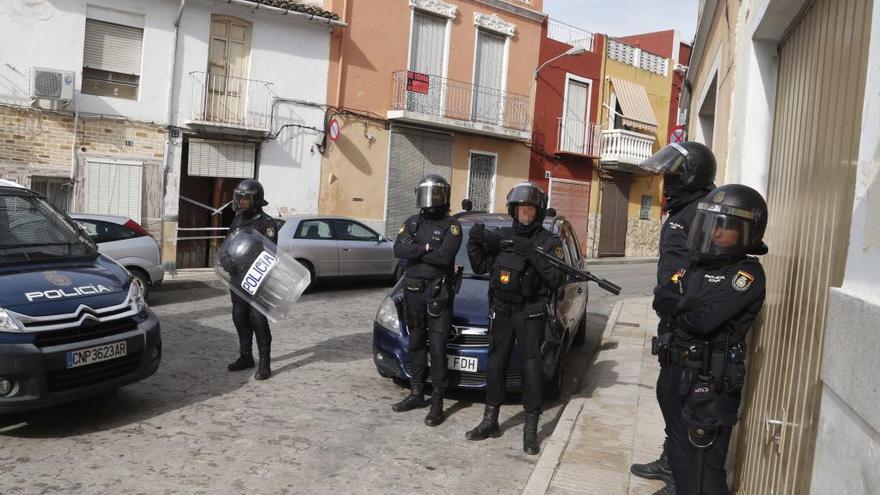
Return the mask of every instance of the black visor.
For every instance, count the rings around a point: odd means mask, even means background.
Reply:
[[[754,234],[751,220],[738,216],[725,213],[702,210],[698,210],[690,230],[688,245],[691,251],[705,256],[720,257],[747,252],[746,248],[751,245]]]
[[[508,206],[528,205],[532,205],[539,209],[544,208],[544,194],[542,190],[536,186],[530,183],[524,183],[516,186],[509,192],[507,199]]]
[[[259,205],[254,204],[255,202],[255,196],[252,192],[247,192],[235,191],[232,204],[233,211],[239,211],[240,207],[239,203],[242,198],[249,197],[252,201],[251,209]]]
[[[681,174],[681,166],[686,161],[689,154],[685,148],[676,143],[671,143],[643,161],[639,166],[643,169],[653,174]]]
[[[447,185],[437,182],[424,181],[417,186],[415,191],[417,204],[418,208],[432,208],[444,206],[449,204],[449,197]]]

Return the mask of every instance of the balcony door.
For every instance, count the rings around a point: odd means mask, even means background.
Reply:
[[[250,44],[250,24],[243,20],[222,16],[211,16],[211,39],[205,92],[204,113],[207,121],[238,125],[243,125],[246,117],[246,104],[248,84],[246,79],[248,67]]]
[[[589,127],[590,97],[591,82],[585,79],[575,78],[570,75],[567,78],[567,86],[564,107],[564,116],[562,124],[562,151],[586,155],[592,150],[592,141]]]
[[[444,103],[443,92],[445,81],[443,81],[446,45],[447,18],[414,9],[413,13],[409,67],[410,71],[428,75],[429,79],[427,93],[407,92],[407,110],[438,116],[442,116]]]
[[[503,117],[503,95],[506,37],[480,29],[477,35],[477,39],[474,78],[473,111],[473,121],[495,124],[500,124]]]

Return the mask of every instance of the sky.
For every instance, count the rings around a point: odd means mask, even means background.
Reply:
[[[544,0],[543,10],[550,18],[567,23],[588,31],[601,33],[613,36],[623,36],[672,29],[678,30],[681,34],[681,40],[690,43],[693,39],[696,28],[698,4],[700,0]]]

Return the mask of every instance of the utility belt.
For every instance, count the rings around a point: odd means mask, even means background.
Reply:
[[[699,343],[688,346],[675,340],[674,333],[670,332],[652,339],[652,355],[657,355],[662,367],[670,365],[676,365],[694,368],[699,375],[712,385],[716,392],[737,393],[741,391],[745,380],[745,359],[746,349],[744,343],[714,345],[710,342]]]
[[[430,279],[421,279],[404,276],[403,288],[407,293],[414,294],[422,294],[427,305],[427,312],[430,316],[437,317],[442,316],[445,310],[450,307],[451,299],[451,288],[448,281],[452,279],[443,274]]]
[[[495,315],[501,315],[507,317],[515,315],[523,316],[526,320],[540,319],[546,317],[546,304],[540,298],[536,298],[530,301],[516,303],[495,297],[493,297],[490,306],[490,315],[493,320]]]

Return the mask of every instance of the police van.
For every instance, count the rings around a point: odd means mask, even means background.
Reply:
[[[26,411],[78,399],[142,380],[157,371],[161,358],[160,324],[157,317],[147,306],[139,285],[125,269],[99,252],[94,242],[63,213],[51,206],[44,197],[13,182],[0,179],[0,414]]]

